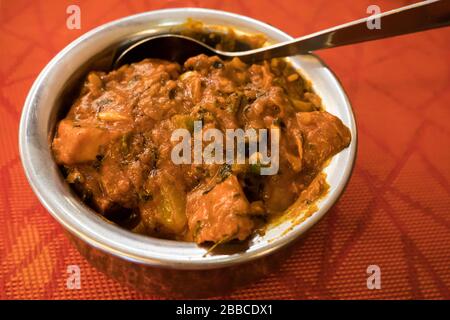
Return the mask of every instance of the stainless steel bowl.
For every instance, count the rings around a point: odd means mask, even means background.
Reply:
[[[41,202],[59,223],[66,229],[69,236],[83,255],[95,266],[115,278],[139,289],[170,297],[180,296],[197,297],[223,293],[227,290],[269,272],[275,261],[282,261],[284,248],[310,228],[325,214],[341,195],[351,174],[356,153],[357,135],[355,122],[350,103],[341,85],[325,64],[314,55],[297,56],[290,59],[306,78],[310,79],[316,92],[321,96],[326,109],[340,118],[351,129],[352,139],[351,146],[335,156],[325,170],[331,187],[329,192],[318,204],[319,210],[300,224],[287,221],[272,228],[263,236],[256,236],[244,252],[228,254],[205,255],[206,250],[192,243],[164,240],[133,234],[101,218],[80,201],[65,182],[53,159],[50,148],[50,142],[54,132],[56,121],[67,108],[75,87],[88,70],[104,68],[109,65],[117,47],[129,40],[147,34],[160,34],[176,30],[190,17],[206,24],[230,26],[241,32],[265,34],[271,43],[292,39],[289,35],[265,23],[243,16],[221,11],[191,8],[181,8],[148,12],[124,18],[101,26],[87,33],[73,42],[60,52],[44,69],[33,84],[24,105],[19,132],[20,152],[23,166],[30,184]],[[277,251],[277,255],[269,255]]]

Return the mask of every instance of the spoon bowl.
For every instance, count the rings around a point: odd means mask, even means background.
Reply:
[[[220,51],[215,49],[200,41],[186,36],[175,34],[163,34],[142,39],[128,47],[118,55],[114,62],[114,68],[120,67],[121,65],[128,64],[140,61],[146,58],[153,58],[173,61],[182,64],[189,58],[201,54],[205,54],[209,56],[216,55],[223,59],[227,59],[229,57]]]

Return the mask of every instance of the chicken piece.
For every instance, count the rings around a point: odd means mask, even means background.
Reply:
[[[298,195],[297,189],[294,182],[295,180],[295,174],[287,169],[287,165],[282,165],[281,167],[280,174],[276,175],[267,176],[263,186],[262,195],[266,209],[269,214],[272,214],[284,211],[295,200]]]
[[[250,215],[250,205],[244,194],[236,176],[232,175],[213,187],[212,191],[207,188],[196,189],[187,196],[186,212],[189,228],[193,238],[198,243],[209,242],[223,242],[235,239],[244,240],[253,232],[254,224]]]
[[[72,165],[91,161],[95,160],[101,146],[107,144],[119,136],[119,132],[112,130],[101,129],[96,127],[88,127],[76,126],[72,120],[64,119],[59,124],[56,137],[53,141],[52,147],[57,164]]]
[[[106,196],[112,203],[116,203],[127,208],[131,208],[137,204],[137,194],[131,179],[129,171],[117,164],[115,160],[109,159],[105,159],[102,163],[100,170],[99,183],[102,187],[102,191],[100,196]],[[95,192],[93,196],[98,196]]]
[[[320,168],[326,160],[348,146],[350,143],[351,137],[349,129],[344,125],[340,119],[327,112],[321,111],[316,111],[312,112],[302,112],[296,114],[297,120],[303,140],[303,163],[306,168]]]

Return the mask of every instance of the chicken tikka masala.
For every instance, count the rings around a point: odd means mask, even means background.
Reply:
[[[202,243],[222,243],[233,240],[245,240],[274,217],[281,215],[294,205],[307,207],[326,193],[327,185],[322,169],[330,158],[350,144],[351,138],[349,129],[337,118],[323,109],[320,98],[312,89],[311,85],[283,58],[249,65],[236,58],[226,62],[215,56],[199,55],[188,59],[183,65],[165,60],[150,59],[124,66],[110,72],[93,71],[88,74],[79,95],[64,118],[58,124],[51,146],[57,163],[61,168],[67,181],[85,202],[107,219],[137,233],[157,237]],[[260,175],[260,166],[248,163],[198,164],[175,164],[171,159],[171,152],[176,142],[170,140],[173,130],[182,128],[192,131],[194,121],[201,121],[203,128],[214,128],[223,132],[227,129],[247,128],[262,129],[279,128],[279,169],[275,175]],[[235,34],[228,34],[227,45],[234,43]],[[221,41],[222,49],[234,50]]]

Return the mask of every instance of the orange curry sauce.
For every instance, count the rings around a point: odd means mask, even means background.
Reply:
[[[309,204],[318,199],[327,189],[325,175],[320,174],[327,160],[350,144],[351,137],[348,129],[339,119],[323,110],[320,99],[312,90],[310,85],[282,58],[251,65],[245,64],[236,58],[230,61],[200,55],[189,59],[182,65],[168,61],[148,59],[106,73],[93,71],[87,75],[80,94],[65,117],[58,124],[52,147],[56,161],[61,167],[66,179],[85,202],[106,218],[134,232],[151,236],[188,241],[222,243],[233,239],[244,240],[272,217],[283,213],[300,197]],[[240,128],[280,128],[279,170],[276,175],[260,176],[258,166],[247,164],[174,164],[171,160],[171,151],[176,143],[171,141],[171,134],[175,129],[184,128],[192,131],[193,121],[202,121],[203,128],[215,128],[220,130]]]

